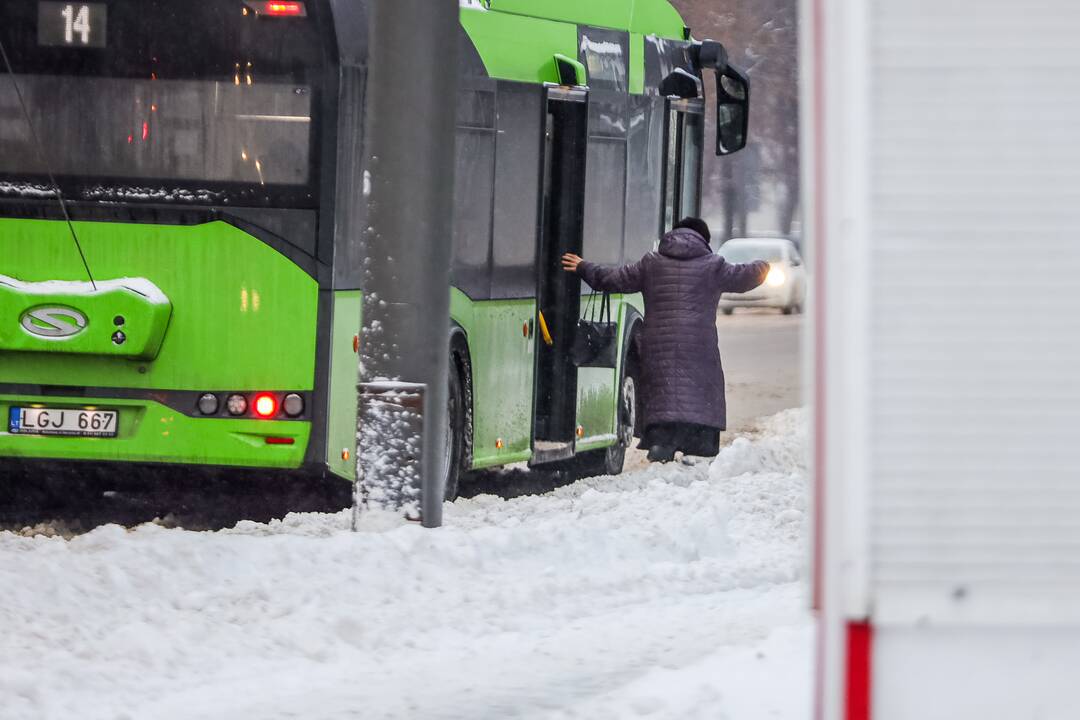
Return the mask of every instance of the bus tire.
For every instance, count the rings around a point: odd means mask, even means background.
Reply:
[[[637,418],[637,377],[635,373],[629,373],[624,370],[623,376],[620,381],[619,390],[617,437],[617,442],[605,449],[604,464],[604,475],[617,475],[622,473],[624,467],[626,451],[633,443],[635,425]]]

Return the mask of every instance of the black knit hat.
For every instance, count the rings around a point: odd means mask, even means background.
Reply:
[[[685,217],[679,221],[674,225],[673,229],[685,228],[693,230],[702,236],[706,242],[710,242],[711,234],[707,223],[701,219],[696,217]]]

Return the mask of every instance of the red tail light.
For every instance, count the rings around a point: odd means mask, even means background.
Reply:
[[[244,3],[249,7],[254,10],[257,15],[262,15],[284,17],[306,17],[306,8],[303,2],[292,0],[248,0]]]
[[[266,437],[266,444],[275,445],[292,445],[295,443],[295,439],[291,437],[277,436],[270,436]]]
[[[304,16],[306,10],[301,2],[269,2],[267,5],[267,14],[273,15],[292,16]]]
[[[278,408],[278,401],[274,396],[268,393],[260,393],[255,396],[252,406],[255,414],[261,418],[270,418],[277,414]]]

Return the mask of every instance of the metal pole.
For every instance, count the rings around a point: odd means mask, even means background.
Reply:
[[[449,318],[449,270],[451,255],[459,0],[371,0],[367,112],[370,189],[361,345],[358,484],[368,502],[400,510],[431,528],[441,525],[444,489],[442,472],[447,418]]]

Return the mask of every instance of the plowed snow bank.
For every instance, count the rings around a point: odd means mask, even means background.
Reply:
[[[485,495],[446,506],[445,528],[430,532],[383,516],[365,515],[362,533],[348,533],[349,513],[293,515],[271,524],[243,523],[228,531],[200,533],[144,525],[132,531],[109,525],[70,540],[0,533],[0,705],[6,718],[510,718],[804,718],[808,713],[810,627],[803,598],[806,412],[792,409],[765,421],[759,433],[735,441],[710,465],[669,464],[614,478],[593,478],[542,495],[505,500]]]

